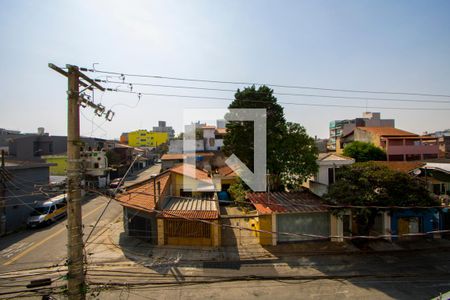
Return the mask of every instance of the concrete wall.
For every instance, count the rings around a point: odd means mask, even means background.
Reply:
[[[6,230],[8,233],[22,228],[25,228],[27,220],[35,205],[35,202],[43,202],[48,198],[41,194],[30,195],[35,191],[34,184],[49,184],[49,167],[38,167],[40,168],[35,168],[11,170],[7,170],[13,177],[12,181],[6,183],[5,196],[7,199],[5,202],[6,210],[5,208],[6,220]],[[26,196],[14,198],[7,198],[10,197],[20,196],[21,195],[26,195]]]

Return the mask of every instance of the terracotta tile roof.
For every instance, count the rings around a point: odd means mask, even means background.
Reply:
[[[207,171],[198,169],[193,166],[194,165],[186,164],[181,164],[176,166],[169,169],[169,171],[177,174],[184,175],[186,174],[188,176],[191,174],[196,176],[192,178],[194,178],[198,180],[209,180],[211,179]]]
[[[227,133],[227,129],[225,128],[217,128],[216,131],[217,134],[224,135]]]
[[[328,211],[326,207],[322,205],[321,198],[315,195],[308,190],[306,190],[299,192],[277,192],[271,193],[268,200],[266,192],[250,193],[247,195],[248,199],[252,202],[259,214],[284,213],[299,213],[320,212],[324,212]]]
[[[162,212],[157,216],[165,218],[185,218],[208,219],[218,219],[219,213],[217,201],[212,199],[191,198],[181,197],[171,197],[165,204]]]
[[[238,175],[227,165],[222,167],[221,167],[216,170],[219,175],[226,177],[235,177]]]
[[[127,188],[125,192],[120,195],[117,200],[121,205],[149,212],[153,212],[155,208],[156,204],[157,196],[155,200],[154,191],[155,191],[153,178],[149,180],[136,184]],[[161,195],[165,194],[169,186],[168,182],[170,178],[170,173],[164,172],[156,177],[156,183],[160,182]]]
[[[204,129],[216,129],[216,126],[212,125],[205,125],[200,128]]]
[[[373,163],[380,165],[385,166],[392,170],[407,173],[411,171],[424,165],[425,165],[425,162],[415,161],[376,161]]]
[[[194,156],[194,153],[165,153],[161,158],[161,160],[178,160],[183,159],[187,157],[191,157]],[[196,151],[195,156],[210,157],[214,156],[214,153],[212,152],[197,152]]]
[[[419,135],[409,132],[399,129],[391,127],[357,127],[358,129],[375,134],[381,136],[417,136]]]

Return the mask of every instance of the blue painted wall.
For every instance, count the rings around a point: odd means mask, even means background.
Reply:
[[[440,222],[440,215],[438,209],[408,209],[406,210],[398,210],[392,211],[391,216],[391,230],[393,235],[398,234],[398,221],[400,218],[413,217],[419,217],[421,220],[420,232],[429,232],[434,230],[438,230],[442,229],[442,222]]]

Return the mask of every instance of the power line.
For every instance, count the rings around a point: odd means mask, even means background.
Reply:
[[[274,87],[296,89],[323,90],[321,91],[333,91],[355,93],[383,94],[400,95],[420,96],[437,97],[443,97],[450,98],[450,95],[446,94],[423,93],[415,92],[406,92],[386,91],[368,90],[346,89],[342,89],[319,87],[296,85],[275,84],[269,83],[248,82],[244,81],[227,81],[203,79],[163,76],[157,75],[136,74],[119,72],[109,71],[94,69],[84,68],[80,68],[81,71],[85,71],[120,76],[123,80],[126,76],[133,77],[163,79],[180,81],[197,82],[211,83],[222,84],[245,85],[257,85],[259,86],[264,85]]]
[[[158,210],[159,209],[153,209],[153,211],[160,214],[163,213],[170,216],[190,221],[194,221],[224,228],[238,229],[248,231],[259,233],[274,235],[281,235],[297,237],[304,238],[323,239],[336,238],[341,238],[349,240],[356,239],[368,239],[391,238],[395,238],[407,236],[426,236],[430,234],[439,233],[449,233],[450,230],[437,230],[421,233],[399,234],[394,235],[392,234],[388,234],[373,236],[360,235],[346,236],[335,236],[329,235],[327,236],[315,234],[301,233],[285,232],[266,230],[248,228],[243,226],[224,224],[220,224],[203,219],[197,218],[188,217],[174,213],[174,212]],[[104,194],[98,191],[92,190],[93,191],[100,195],[105,196]],[[111,201],[113,199],[117,200],[114,196],[110,196]]]
[[[382,98],[370,97],[346,96],[323,95],[315,94],[292,93],[273,92],[274,95],[289,96],[309,97],[328,98],[334,99],[353,100],[385,101],[402,102],[408,102],[431,103],[450,103],[450,101],[446,100],[415,99]],[[142,83],[122,81],[100,80],[95,80],[103,83],[110,83],[130,86],[145,86],[158,87],[180,89],[204,90],[207,91],[232,92],[236,92],[236,90],[230,89],[226,89],[212,88],[191,86],[169,85],[146,83]]]
[[[450,108],[436,108],[422,107],[418,108],[414,107],[392,107],[370,106],[345,105],[337,104],[318,104],[306,103],[290,102],[280,101],[276,103],[287,105],[303,106],[324,107],[352,108],[360,108],[364,109],[368,108],[375,109],[403,110],[420,111],[435,111],[450,110]],[[173,94],[157,93],[152,93],[131,91],[118,89],[113,89],[109,88],[105,91],[133,94],[140,96],[156,96],[169,97],[189,99],[196,100],[210,100],[229,101],[233,101],[233,99],[224,97],[202,96],[188,95]],[[246,99],[245,102],[258,103],[266,103],[268,102],[256,100]]]

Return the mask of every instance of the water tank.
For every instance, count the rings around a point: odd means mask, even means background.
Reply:
[[[44,135],[45,133],[45,128],[44,127],[40,127],[37,129],[38,135]]]

